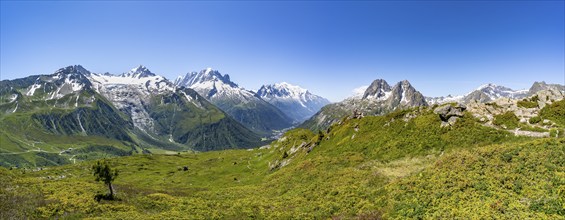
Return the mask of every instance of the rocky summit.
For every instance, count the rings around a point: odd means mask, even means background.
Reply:
[[[324,107],[311,118],[303,123],[301,127],[309,128],[314,130],[321,129],[325,129],[345,116],[351,115],[353,111],[367,115],[379,115],[391,112],[395,110],[413,107],[428,105],[423,95],[418,91],[406,80],[397,83],[391,87],[384,79],[378,79],[373,81],[361,96],[355,96],[348,98],[341,102],[329,104]]]

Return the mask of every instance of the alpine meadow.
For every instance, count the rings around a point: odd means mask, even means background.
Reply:
[[[0,219],[565,219],[565,5],[563,1],[397,1],[200,2],[194,1],[41,2],[1,1],[0,24]]]

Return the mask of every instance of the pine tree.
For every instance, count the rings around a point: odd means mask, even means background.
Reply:
[[[94,180],[104,182],[109,188],[110,193],[108,198],[113,199],[114,197],[114,193],[112,185],[112,183],[116,178],[118,175],[118,170],[116,169],[112,169],[108,164],[106,161],[101,162],[97,160],[97,163],[92,167],[93,173],[96,179]]]

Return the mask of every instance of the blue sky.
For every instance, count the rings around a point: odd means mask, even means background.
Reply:
[[[373,79],[382,78],[393,84],[406,78],[426,96],[434,96],[463,94],[483,84],[491,82],[517,89],[528,88],[535,80],[565,84],[565,33],[564,1],[478,1],[438,2],[399,1],[265,2],[189,2],[179,1],[157,2],[146,1],[96,2],[11,2],[1,1],[0,42],[1,79],[12,79],[34,74],[47,74],[67,65],[80,64],[94,72],[122,73],[140,64],[147,66],[151,71],[171,79],[185,73],[211,67],[231,76],[232,80],[248,89],[257,89],[263,84],[285,81],[302,86],[333,101],[338,101],[351,95],[354,88],[371,83]]]

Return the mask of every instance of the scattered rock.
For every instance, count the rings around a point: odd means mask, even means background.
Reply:
[[[363,118],[364,117],[364,113],[356,109],[353,111],[353,115],[352,118],[357,119]]]
[[[522,123],[527,123],[527,119],[525,118],[521,118],[519,122]]]
[[[518,136],[538,137],[540,138],[543,137],[550,137],[550,133],[548,132],[540,132],[526,131],[522,131],[518,129],[517,128],[514,132],[515,135]]]

